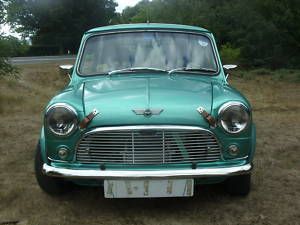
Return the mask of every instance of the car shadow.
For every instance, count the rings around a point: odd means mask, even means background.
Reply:
[[[205,207],[207,205],[230,201],[232,197],[225,192],[223,188],[222,184],[212,184],[208,185],[197,185],[195,188],[193,197],[162,198],[142,198],[120,199],[108,199],[104,198],[104,192],[103,187],[94,187],[76,186],[72,192],[66,195],[61,197],[65,200],[73,203],[82,207],[88,207],[94,210],[108,211],[117,209],[120,212],[124,212],[137,211],[142,209],[144,210],[156,212],[158,211],[167,213],[165,212],[171,211],[172,213],[177,210],[190,209],[194,206],[201,204],[201,207]]]

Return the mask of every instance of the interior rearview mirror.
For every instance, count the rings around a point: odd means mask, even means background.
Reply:
[[[74,66],[70,64],[65,64],[67,65],[61,65],[59,66],[60,72],[61,74],[66,75],[71,79],[71,76],[73,69]]]

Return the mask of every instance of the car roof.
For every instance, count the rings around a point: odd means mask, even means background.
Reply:
[[[211,33],[208,30],[200,27],[185,25],[174,24],[154,23],[137,23],[133,24],[123,24],[106,26],[94,28],[87,31],[86,34],[90,33],[101,32],[113,31],[130,30],[149,30],[153,29],[158,30],[156,29],[169,30],[174,30],[189,31],[200,32]]]

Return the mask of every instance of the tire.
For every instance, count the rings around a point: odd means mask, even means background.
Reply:
[[[245,174],[247,175],[243,175],[233,176],[229,178],[225,181],[225,188],[227,192],[231,195],[238,196],[246,196],[249,194],[251,185],[251,174]]]
[[[64,180],[60,178],[50,177],[43,174],[42,169],[44,163],[42,159],[41,154],[40,144],[38,143],[36,150],[34,167],[35,169],[35,174],[37,182],[42,190],[47,193],[51,195],[60,195],[69,192],[72,188],[72,187],[71,183]]]

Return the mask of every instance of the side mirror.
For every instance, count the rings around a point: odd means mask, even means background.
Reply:
[[[74,66],[70,64],[65,64],[67,65],[61,65],[59,66],[60,72],[62,75],[66,75],[70,78],[68,79],[71,79],[71,76],[73,69]]]
[[[225,76],[226,81],[229,75],[228,70],[234,69],[237,68],[237,65],[233,64],[226,64],[228,65],[223,65],[223,67],[226,77]]]
[[[228,65],[223,65],[223,68],[226,70],[234,69],[237,68],[237,65],[233,64],[226,64]]]

